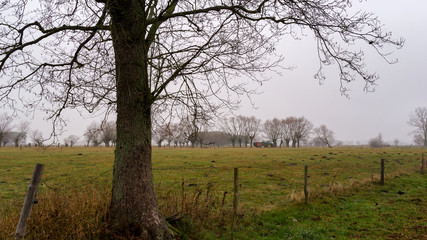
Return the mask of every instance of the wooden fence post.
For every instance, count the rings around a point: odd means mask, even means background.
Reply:
[[[31,213],[32,207],[34,203],[39,183],[40,183],[44,167],[44,165],[42,164],[36,164],[33,173],[30,185],[29,185],[26,197],[24,203],[23,207],[18,224],[16,229],[15,236],[16,239],[21,239],[25,236],[26,232],[27,224],[27,220],[29,217]]]
[[[308,204],[308,199],[309,201],[308,195],[308,191],[307,187],[308,181],[308,167],[309,166],[305,165],[304,170],[304,191],[305,199],[305,203]]]
[[[380,184],[383,185],[384,185],[384,159],[381,159],[381,169]]]
[[[422,153],[422,157],[421,170],[422,175],[424,172],[424,161],[425,157],[424,159],[424,153]]]
[[[238,168],[234,168],[234,192],[233,209],[233,214],[231,226],[231,239],[234,239],[233,235],[235,222],[237,218],[238,202]],[[225,195],[224,196],[225,198]]]

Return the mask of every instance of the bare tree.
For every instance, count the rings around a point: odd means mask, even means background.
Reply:
[[[203,146],[211,144],[207,141],[209,141],[209,125],[202,125],[199,129],[198,136],[197,134],[197,139],[196,139],[200,145],[200,148],[203,148]]]
[[[423,146],[424,142],[424,139],[422,135],[420,134],[415,134],[413,138],[413,140],[416,146]]]
[[[167,146],[170,147],[172,142],[174,142],[174,140],[178,138],[178,133],[179,135],[178,129],[178,125],[170,122],[169,122],[162,125],[156,127],[154,133],[154,139],[157,143],[158,147],[161,147],[162,142],[165,141],[167,142]]]
[[[422,137],[423,141],[423,146],[427,148],[427,108],[425,107],[417,107],[414,112],[410,114],[408,124],[416,128],[412,133],[415,137],[415,135],[419,135]]]
[[[379,132],[378,136],[369,140],[369,146],[373,148],[379,148],[383,147],[384,144],[382,134],[380,133]]]
[[[246,117],[240,115],[236,117],[237,131],[237,141],[239,145],[240,149],[242,147],[242,143],[243,143],[247,144],[248,140],[247,133],[246,134],[247,124],[248,122]]]
[[[334,132],[330,130],[325,126],[327,125],[322,125],[319,127],[314,129],[313,132],[315,135],[315,139],[313,140],[319,142],[328,147],[331,148],[333,143],[335,142],[334,133]]]
[[[176,0],[164,1],[97,0],[93,1],[44,1],[40,4],[29,1],[4,1],[0,6],[0,79],[4,79],[0,86],[0,101],[12,107],[17,107],[13,92],[20,91],[24,107],[46,110],[55,124],[59,121],[64,108],[83,108],[91,112],[102,110],[117,110],[117,148],[115,154],[111,204],[108,222],[113,232],[143,233],[145,239],[171,239],[166,224],[158,209],[152,178],[151,157],[151,112],[154,105],[164,105],[174,109],[177,104],[189,106],[195,104],[233,106],[233,96],[252,93],[243,82],[231,81],[231,76],[244,75],[250,80],[260,82],[258,73],[274,68],[282,58],[274,54],[277,39],[285,34],[294,36],[300,31],[308,30],[313,33],[317,44],[320,68],[315,77],[322,81],[324,77],[321,70],[323,66],[337,63],[342,92],[347,93],[344,83],[352,81],[359,77],[365,82],[368,91],[378,77],[366,71],[362,51],[347,50],[347,46],[362,42],[373,48],[383,56],[382,49],[384,45],[402,46],[403,40],[393,40],[390,33],[384,32],[381,23],[373,14],[361,12],[347,14],[352,1],[327,1],[323,0],[289,1],[258,0],[250,1],[198,1]],[[24,92],[33,96],[27,98]]]
[[[175,131],[173,123],[170,123],[166,124],[165,128],[167,136],[166,134],[166,136],[167,146],[170,147],[172,142],[173,142],[174,138],[174,131]]]
[[[9,142],[13,141],[12,140],[13,134],[13,132],[8,132],[8,134],[7,132],[3,138],[2,139],[2,143],[1,141],[0,145],[2,144],[4,148]]]
[[[300,147],[300,142],[308,140],[310,134],[313,127],[313,124],[308,120],[304,117],[300,117],[295,119],[295,121],[291,124],[293,124],[292,128],[293,128],[292,146],[295,147]]]
[[[290,147],[290,143],[293,138],[296,125],[297,118],[293,117],[287,117],[286,119],[282,120],[280,124],[281,130],[280,141],[281,139],[280,148],[284,142],[286,147]]]
[[[30,122],[25,120],[21,120],[17,126],[15,134],[12,140],[13,140],[15,147],[19,147],[19,145],[23,143],[26,140],[27,136],[29,130]]]
[[[84,136],[86,139],[86,146],[90,146],[90,142],[91,144],[92,142],[93,146],[97,146],[101,143],[100,134],[101,133],[99,124],[95,122],[92,122],[87,128],[84,134]]]
[[[177,139],[178,143],[181,147],[184,146],[188,146],[189,136],[188,137],[188,132],[192,132],[187,130],[187,123],[186,118],[181,118],[179,123],[178,124],[177,130],[178,134]]]
[[[278,146],[277,143],[277,142],[281,135],[282,131],[281,127],[281,123],[279,119],[275,118],[272,120],[267,120],[263,125],[263,132],[266,134],[267,138],[273,142],[274,146]]]
[[[156,125],[152,130],[153,139],[156,143],[158,147],[161,147],[163,142],[166,138],[168,133],[167,132],[166,125]]]
[[[43,136],[42,132],[36,129],[36,130],[33,131],[31,135],[31,139],[32,139],[36,147],[42,147],[45,140],[45,138]]]
[[[70,135],[66,138],[64,140],[65,146],[68,147],[68,146],[73,147],[80,138],[81,137],[71,134],[73,135]]]
[[[107,121],[109,122],[105,122],[102,126],[101,124],[100,134],[100,138],[103,143],[104,141],[105,147],[110,147],[110,141],[111,143],[115,142],[116,136],[116,125],[114,121]]]
[[[13,127],[12,123],[13,119],[8,114],[4,113],[3,113],[1,114],[0,115],[0,148],[2,145],[4,146],[11,140],[10,135],[11,131]]]
[[[261,120],[253,116],[247,119],[247,124],[245,132],[250,141],[250,146],[253,147],[253,142],[255,138],[256,138],[260,131],[261,125]]]
[[[394,142],[395,147],[397,147],[398,146],[400,141],[398,140],[400,139],[394,139],[393,144]]]
[[[243,144],[247,147],[249,141],[250,133],[249,125],[250,121],[249,117],[245,117],[245,116],[240,115],[236,117],[235,122],[236,126],[236,130],[237,142],[239,143],[239,147],[242,147]]]
[[[178,124],[174,123],[170,123],[169,125],[168,132],[168,136],[166,140],[168,141],[168,145],[170,148],[172,142],[176,148],[176,145],[177,147],[179,136],[179,128]]]
[[[225,118],[221,124],[221,128],[227,135],[233,147],[237,146],[236,145],[236,140],[240,145],[241,148],[242,137],[241,118],[232,116],[234,117],[226,118]]]

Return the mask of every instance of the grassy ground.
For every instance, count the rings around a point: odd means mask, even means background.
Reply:
[[[195,223],[176,226],[185,230],[181,234],[190,238],[227,239],[232,236],[236,239],[364,239],[414,239],[426,236],[426,176],[418,173],[423,149],[407,148],[388,148],[380,149],[358,148],[336,148],[332,149],[314,148],[289,149],[186,149],[165,148],[153,150],[153,168],[156,188],[161,207],[167,216],[180,211],[190,212]],[[78,218],[83,219],[85,214],[94,214],[95,217],[86,217],[89,225],[99,226],[102,231],[104,214],[101,209],[108,205],[108,190],[111,185],[113,154],[113,148],[83,148],[49,148],[45,150],[38,148],[0,148],[0,235],[0,239],[10,237],[14,229],[12,223],[17,220],[35,162],[46,164],[39,196],[45,200],[39,202],[41,213],[36,209],[31,219],[45,222],[49,219],[63,219],[53,210],[59,206],[51,201],[49,209],[43,208],[43,203],[55,198],[62,199],[67,205],[70,199],[79,206],[95,201],[100,210],[83,212]],[[233,227],[232,235],[230,215],[232,202],[233,172],[234,167],[239,168],[240,187],[239,220]],[[303,165],[309,165],[310,205],[301,204],[303,184]],[[381,158],[386,160],[386,186],[377,185]],[[194,230],[194,225],[203,225],[204,231]],[[54,217],[42,217],[51,210]],[[88,231],[76,226],[74,231]],[[79,196],[79,192],[86,192],[85,197]],[[92,229],[92,238],[98,234]],[[84,203],[79,204],[76,195]],[[206,220],[217,224],[205,224]],[[68,222],[67,226],[74,225]]]
[[[366,184],[353,189],[348,189],[335,194],[325,194],[312,200],[310,204],[294,203],[276,210],[245,218],[239,225],[233,235],[235,239],[427,239],[427,228],[426,181],[425,177],[420,174],[406,175],[397,177],[384,186],[376,184]],[[227,232],[221,238],[228,239]]]

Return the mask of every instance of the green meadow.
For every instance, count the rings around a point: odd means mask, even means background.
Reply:
[[[154,180],[160,206],[166,218],[179,213],[183,218],[172,223],[177,239],[427,239],[427,176],[420,173],[421,157],[425,149],[413,148],[385,148],[375,149],[359,147],[346,148],[302,148],[298,149],[278,148],[206,148],[202,149],[178,148],[153,148],[153,164]],[[81,147],[67,148],[54,147],[46,149],[36,148],[0,148],[0,239],[12,238],[35,163],[45,164],[41,185],[38,192],[39,203],[34,206],[27,235],[27,239],[98,239],[105,226],[106,209],[108,205],[114,155],[114,148],[91,148]],[[237,218],[233,221],[233,168],[239,168],[239,206]],[[305,164],[308,168],[309,204],[305,204],[303,190]],[[381,158],[385,160],[385,186],[379,185],[380,165]]]

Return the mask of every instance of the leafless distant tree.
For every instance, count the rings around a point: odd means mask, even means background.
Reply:
[[[258,135],[261,129],[261,120],[253,116],[251,117],[247,117],[247,124],[245,130],[245,136],[246,134],[250,142],[250,146],[253,147],[253,142],[254,140]]]
[[[100,130],[100,137],[101,141],[105,144],[105,147],[110,147],[110,143],[114,143],[116,138],[116,125],[114,121],[108,121],[101,125]]]
[[[272,120],[267,120],[263,125],[263,131],[269,140],[271,140],[275,146],[279,146],[277,144],[277,142],[281,135],[282,131],[281,126],[281,122],[279,119],[275,118]]]
[[[68,137],[64,139],[65,146],[68,147],[68,146],[73,147],[80,138],[79,136],[73,135],[69,135]]]
[[[420,134],[416,134],[413,136],[413,140],[416,146],[423,146],[424,144],[424,139],[422,135]]]
[[[200,142],[202,136],[199,136],[199,133],[203,131],[207,131],[209,127],[209,125],[213,118],[211,113],[207,112],[205,108],[203,106],[199,106],[195,105],[194,107],[190,108],[187,114],[188,115],[183,115],[184,122],[185,126],[185,135],[188,136],[188,141],[190,141],[192,147],[195,147],[197,142],[201,143]]]
[[[369,140],[369,146],[373,148],[379,148],[383,147],[384,144],[382,134],[380,133],[379,132],[378,136]]]
[[[167,142],[167,146],[170,147],[174,140],[179,138],[178,137],[179,132],[178,129],[178,124],[172,123],[169,122],[162,125],[156,127],[154,139],[157,141],[158,147],[161,147],[162,142],[165,141]]]
[[[181,118],[180,121],[177,126],[177,139],[178,143],[181,147],[184,146],[188,146],[189,138],[188,133],[190,132],[192,132],[187,130],[188,125],[187,120],[186,118]]]
[[[236,142],[239,142],[241,147],[242,137],[243,131],[241,123],[241,118],[232,116],[233,117],[226,118],[222,121],[221,126],[222,131],[224,131],[227,135],[232,145],[232,147],[236,147]]]
[[[10,140],[10,134],[13,127],[12,123],[13,121],[12,117],[5,113],[1,113],[3,114],[0,114],[0,147],[6,145]]]
[[[169,148],[173,142],[174,143],[176,148],[176,146],[178,142],[178,137],[179,133],[178,128],[178,124],[174,123],[169,123],[168,126],[168,135],[166,139],[168,143]]]
[[[397,147],[398,146],[400,141],[398,139],[394,139],[393,144],[394,142],[395,147]]]
[[[90,143],[94,144],[92,145],[95,146],[99,146],[99,145],[101,142],[100,135],[101,137],[101,132],[99,124],[95,122],[92,122],[87,128],[84,134],[84,136],[86,140],[86,146],[90,146]]]
[[[45,138],[43,136],[42,132],[36,129],[37,130],[34,130],[31,134],[31,138],[33,141],[36,147],[42,147],[45,140]]]
[[[189,141],[187,140],[185,140],[183,136],[184,134],[182,126],[180,123],[172,123],[171,130],[171,139],[174,145],[174,147],[182,146],[186,144],[184,143]]]
[[[315,139],[313,140],[319,142],[328,147],[331,148],[333,143],[335,142],[334,133],[333,131],[328,129],[326,126],[327,125],[322,125],[319,127],[314,129],[313,132],[315,135]]]
[[[7,132],[3,138],[2,139],[2,143],[1,141],[0,145],[3,145],[5,147],[8,143],[12,141],[13,133],[14,132],[8,132],[8,134]]]
[[[292,141],[294,134],[294,133],[296,126],[297,118],[295,117],[287,117],[286,119],[282,120],[280,124],[281,130],[280,141],[281,139],[280,147],[284,142],[286,147],[290,147],[290,142]]]
[[[240,115],[236,117],[236,122],[238,131],[237,140],[239,147],[242,147],[243,142],[246,146],[247,144],[249,139],[247,133],[248,118],[244,116]]]
[[[415,137],[415,135],[419,135],[422,137],[423,141],[423,146],[427,148],[427,107],[418,107],[420,108],[416,108],[414,112],[410,114],[408,124],[416,128],[412,133]]]
[[[402,46],[403,40],[393,40],[390,33],[383,31],[382,23],[372,14],[363,12],[347,13],[352,1],[315,0],[297,1],[255,0],[251,1],[212,0],[206,1],[170,0],[150,1],[108,0],[87,1],[2,1],[0,21],[0,101],[16,108],[15,92],[19,91],[24,107],[46,110],[53,121],[58,122],[64,108],[82,108],[92,112],[106,108],[117,110],[117,145],[113,177],[112,197],[108,222],[113,232],[144,233],[144,239],[171,239],[166,224],[158,209],[152,178],[151,155],[151,111],[154,104],[169,106],[173,110],[178,103],[188,106],[195,104],[234,106],[233,96],[252,93],[244,82],[230,81],[233,76],[244,75],[250,80],[258,82],[262,79],[258,73],[271,69],[283,58],[275,54],[275,45],[280,37],[287,34],[296,38],[299,32],[311,31],[316,39],[320,67],[315,76],[322,82],[325,78],[321,71],[324,65],[337,64],[342,92],[346,93],[345,83],[360,77],[368,90],[378,77],[365,71],[363,52],[353,44],[365,43],[383,56],[382,49],[385,45]]]
[[[15,147],[19,147],[19,145],[23,143],[26,140],[27,136],[29,130],[30,122],[25,120],[21,120],[23,121],[20,121],[16,128],[16,131],[14,136],[13,139],[12,139],[15,145]]]
[[[300,117],[295,119],[295,121],[291,124],[293,124],[292,128],[293,128],[292,142],[292,146],[295,147],[300,147],[300,142],[304,140],[308,140],[310,134],[313,127],[313,124],[308,120],[304,117]]]
[[[170,136],[170,133],[169,124],[163,124],[161,125],[156,125],[154,129],[153,127],[153,138],[155,142],[156,142],[158,147],[161,147],[163,142]]]

